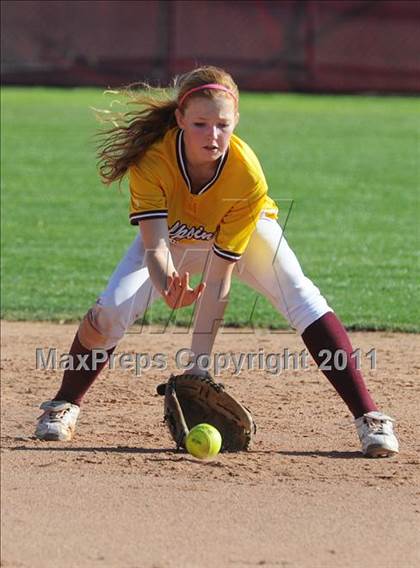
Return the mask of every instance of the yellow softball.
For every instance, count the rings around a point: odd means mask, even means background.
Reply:
[[[186,449],[190,454],[199,459],[209,459],[215,457],[220,451],[222,443],[222,438],[220,432],[213,426],[202,422],[191,429],[186,439]]]

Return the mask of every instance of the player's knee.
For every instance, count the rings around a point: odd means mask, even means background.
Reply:
[[[115,346],[123,337],[129,324],[126,320],[122,311],[115,306],[107,306],[96,304],[87,312],[82,321],[79,328],[78,333],[79,340],[86,349],[108,349]]]
[[[305,287],[300,290],[300,293],[295,296],[294,301],[289,303],[287,313],[289,322],[298,332],[300,334],[312,323],[324,315],[327,311],[332,311],[325,298],[320,292],[318,288],[309,281],[308,281]]]

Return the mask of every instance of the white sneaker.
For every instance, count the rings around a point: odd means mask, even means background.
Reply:
[[[393,424],[394,420],[388,416],[376,411],[371,411],[356,419],[355,423],[360,440],[362,444],[362,451],[365,456],[370,457],[388,457],[398,453],[399,449],[398,441],[393,430]]]
[[[54,441],[70,441],[74,434],[77,420],[80,410],[79,406],[65,401],[50,401],[42,402],[40,408],[45,411],[39,418],[35,433],[36,437],[41,440]]]

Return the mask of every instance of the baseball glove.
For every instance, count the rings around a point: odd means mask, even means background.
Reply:
[[[256,431],[256,427],[250,411],[225,391],[223,384],[215,382],[210,375],[202,376],[185,374],[183,375],[171,376],[168,382],[157,387],[157,393],[164,396],[164,419],[175,442],[178,449],[185,448],[185,441],[190,429],[200,423],[208,423],[218,429],[222,437],[222,446],[221,451],[234,452],[244,450],[248,448]]]

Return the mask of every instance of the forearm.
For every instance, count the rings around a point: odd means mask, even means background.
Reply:
[[[146,264],[152,281],[157,290],[162,293],[167,287],[167,282],[168,276],[172,276],[175,271],[175,269],[169,247],[169,237],[166,219],[148,219],[140,222],[140,231],[146,252]]]
[[[151,250],[147,251],[146,260],[146,264],[152,281],[157,290],[161,292],[166,289],[168,277],[173,275],[176,270],[169,249],[164,247],[157,250]]]
[[[228,301],[230,286],[230,276],[220,282],[206,282],[206,288],[203,293],[198,304],[194,324],[191,347],[191,362],[194,366],[190,372],[203,372],[200,368],[200,355],[210,356],[212,351],[216,336],[221,323],[222,323],[224,314]]]

